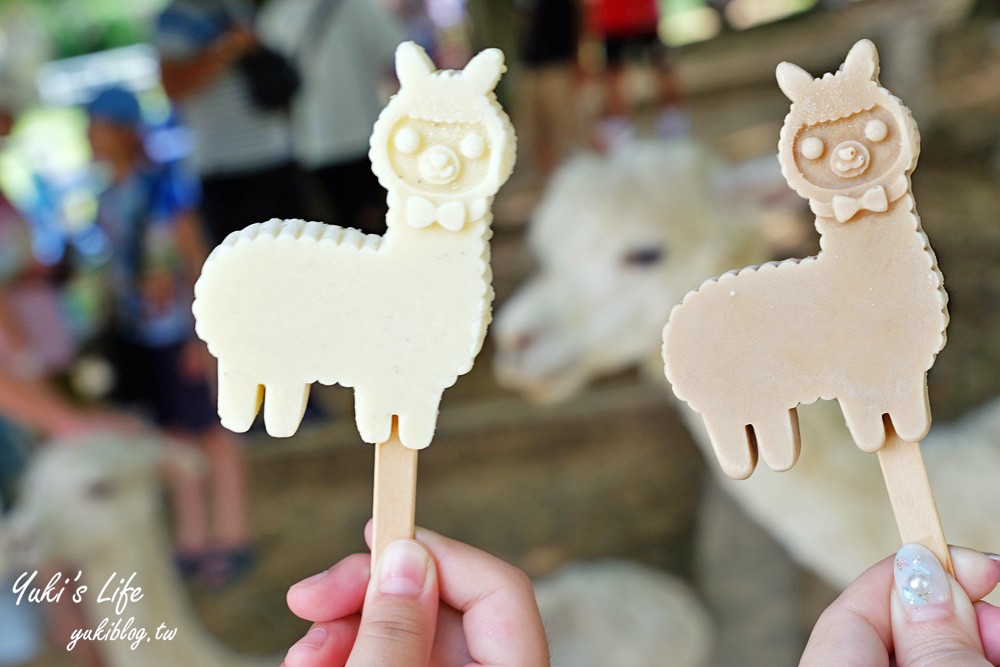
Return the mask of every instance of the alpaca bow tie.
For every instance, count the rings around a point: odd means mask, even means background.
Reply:
[[[834,213],[838,222],[846,222],[855,216],[859,211],[864,210],[875,212],[885,212],[888,208],[888,198],[884,187],[877,186],[870,189],[859,198],[838,195],[833,198],[832,203]]]
[[[839,222],[844,223],[850,220],[861,211],[884,212],[888,210],[889,204],[901,198],[908,190],[908,181],[904,176],[894,182],[887,188],[880,185],[871,188],[858,198],[844,195],[837,195],[832,198],[831,204],[810,200],[810,206],[815,214],[824,217],[833,217]]]
[[[426,198],[411,195],[406,202],[406,218],[409,225],[415,228],[424,228],[436,222],[449,231],[459,231],[464,225],[466,221],[466,208],[462,201],[451,201],[437,207]]]

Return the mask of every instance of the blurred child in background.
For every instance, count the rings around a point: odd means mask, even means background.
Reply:
[[[46,378],[66,368],[73,359],[75,345],[63,319],[59,293],[61,266],[48,266],[35,259],[31,225],[0,190],[0,365],[15,377],[34,380]],[[0,141],[6,141],[12,131],[18,104],[15,94],[7,93],[5,85],[0,84]]]
[[[17,665],[27,663],[39,653],[41,644],[41,627],[34,610],[20,608],[16,603],[10,590],[10,582],[0,577],[0,626],[8,630],[0,634],[0,665]],[[0,188],[0,339],[19,338],[19,330],[9,312],[6,284],[21,265],[20,256],[27,246],[23,221]],[[8,422],[0,416],[0,514],[11,504],[13,486],[24,465],[24,456],[13,430]],[[6,364],[0,365],[0,415],[13,419],[23,407],[31,407],[35,401],[22,402],[20,387],[16,377],[12,373],[15,357],[13,353]],[[14,127],[15,113],[7,87],[0,85],[0,141],[6,140]],[[43,406],[42,415],[35,415],[43,422],[47,421]]]
[[[0,514],[11,506],[18,478],[26,464],[28,451],[36,436],[44,438],[69,438],[94,430],[135,431],[140,425],[124,415],[100,410],[84,410],[70,403],[51,383],[53,373],[64,370],[74,352],[72,341],[61,315],[58,292],[58,270],[35,260],[32,247],[32,228],[0,188]],[[18,605],[12,593],[12,581],[4,581],[0,571],[0,665],[23,665],[34,659],[42,649],[43,622],[35,605]],[[23,101],[16,87],[0,79],[0,143],[8,139]],[[75,604],[55,604],[47,607],[46,614],[53,637],[68,632],[84,623]],[[81,665],[98,665],[98,655],[91,645],[82,646],[77,657]]]
[[[656,74],[656,103],[662,112],[657,121],[657,135],[682,134],[686,132],[686,118],[674,107],[682,101],[682,92],[678,81],[667,59],[666,48],[659,35],[659,8],[656,0],[589,0],[589,31],[604,45],[605,65],[602,77],[605,94],[605,118],[599,124],[595,140],[599,148],[607,149],[628,138],[632,132],[629,116],[635,111],[630,101],[626,83],[626,63],[637,62],[652,66]]]
[[[518,93],[515,120],[520,145],[526,148],[521,154],[534,175],[548,176],[572,151],[584,146],[581,134],[577,94],[578,82],[577,52],[580,33],[578,0],[531,0],[526,6],[526,28],[522,45],[522,69],[518,72],[517,87]]]
[[[176,436],[197,442],[208,455],[211,467],[208,485],[193,479],[181,480],[174,488],[177,560],[184,574],[197,575],[211,584],[223,584],[250,566],[252,558],[246,512],[246,464],[240,441],[219,425],[209,382],[210,357],[194,335],[191,307],[193,285],[207,254],[197,213],[200,189],[176,167],[152,164],[144,150],[141,132],[141,109],[135,94],[121,88],[109,88],[99,93],[86,107],[90,120],[88,134],[94,158],[108,169],[109,187],[99,196],[98,223],[109,237],[112,250],[109,266],[114,304],[110,336],[110,354],[117,373],[116,398],[123,403],[143,407],[160,426]]]

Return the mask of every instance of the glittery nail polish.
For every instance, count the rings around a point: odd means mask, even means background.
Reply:
[[[950,585],[945,571],[931,552],[921,545],[909,544],[904,546],[897,552],[894,563],[895,587],[907,610],[916,610],[948,604],[950,600]]]

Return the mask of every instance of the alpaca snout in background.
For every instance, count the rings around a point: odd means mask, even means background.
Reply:
[[[540,267],[498,311],[493,331],[497,351],[493,365],[499,382],[544,403],[565,399],[581,390],[590,379],[641,362],[656,376],[658,337],[653,332],[665,322],[671,306],[725,260],[757,262],[768,256],[766,236],[761,230],[760,213],[792,210],[784,181],[772,158],[763,170],[758,160],[731,166],[693,138],[664,141],[645,141],[623,145],[607,157],[581,156],[571,159],[555,174],[532,219],[527,238]]]

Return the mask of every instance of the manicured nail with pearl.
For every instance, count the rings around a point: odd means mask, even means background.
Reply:
[[[895,586],[909,617],[917,621],[925,615],[925,610],[938,609],[949,604],[951,595],[948,577],[943,568],[931,552],[921,545],[909,544],[903,546],[896,555],[894,564]]]

